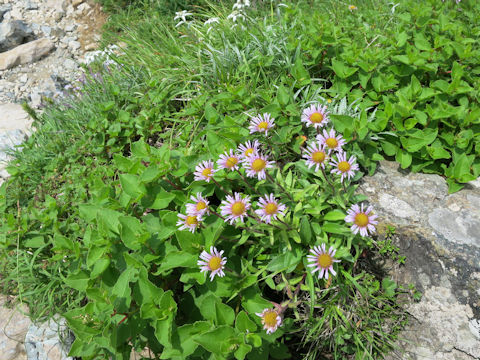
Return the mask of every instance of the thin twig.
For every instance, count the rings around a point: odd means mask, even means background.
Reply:
[[[266,175],[269,180],[275,185],[276,185],[281,188],[282,191],[285,192],[291,201],[294,202],[294,201],[289,192],[288,192],[277,182],[271,177],[271,175],[266,172],[265,173]]]

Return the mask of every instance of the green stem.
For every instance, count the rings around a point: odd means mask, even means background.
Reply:
[[[321,167],[322,172],[324,177],[328,184],[332,187],[333,195],[335,195],[335,188],[334,186],[330,181],[327,176],[325,171],[323,167]]]
[[[245,183],[253,193],[255,193],[255,189],[249,184],[247,180],[243,175],[244,174],[241,174],[240,170],[237,168],[236,170],[241,177]]]
[[[294,201],[290,194],[277,182],[271,177],[271,175],[266,172],[265,171],[266,176],[269,180],[271,182],[275,185],[277,185],[289,198],[293,203]]]

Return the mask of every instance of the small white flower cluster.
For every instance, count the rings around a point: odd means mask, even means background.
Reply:
[[[114,56],[121,55],[121,52],[119,46],[113,44],[108,46],[105,49],[101,50],[88,52],[86,53],[82,62],[83,63],[87,65],[91,64],[93,62],[99,60],[101,60],[105,63],[110,64],[115,61],[111,59]]]
[[[233,26],[234,28],[237,24],[237,20],[239,20],[244,21],[246,18],[245,9],[249,7],[250,7],[250,1],[248,0],[237,0],[235,4],[233,5],[232,10],[233,10],[231,14],[227,16],[227,19],[231,19],[235,24]]]
[[[181,10],[183,11],[176,12],[175,15],[174,20],[181,20],[174,26],[177,27],[183,24],[187,24],[188,26],[188,22],[187,17],[192,16],[193,16],[193,13],[191,13],[186,10]]]

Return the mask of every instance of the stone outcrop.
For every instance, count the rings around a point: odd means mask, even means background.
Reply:
[[[73,343],[73,339],[68,330],[65,319],[56,316],[48,321],[40,324],[31,324],[29,327],[25,337],[25,347],[28,360],[73,360],[73,358],[67,356],[68,351]]]
[[[10,20],[0,23],[0,52],[4,52],[13,48],[26,42],[32,38],[33,32],[31,28],[24,22],[20,20]]]
[[[5,70],[14,67],[14,66],[28,64],[36,61],[46,55],[54,48],[54,43],[50,40],[45,38],[32,41],[28,43],[18,46],[11,50],[1,53],[0,54],[0,70]]]
[[[400,253],[407,256],[404,266],[394,261],[386,265],[392,278],[400,284],[406,285],[413,283],[423,296],[419,302],[410,304],[405,308],[412,316],[409,326],[400,336],[401,340],[397,344],[398,348],[388,359],[448,360],[461,359],[480,359],[480,340],[473,335],[470,322],[480,318],[480,231],[480,188],[473,182],[460,191],[449,196],[445,180],[440,175],[413,173],[401,170],[398,163],[383,161],[374,176],[363,178],[359,190],[368,197],[380,219],[378,230],[381,239],[385,234],[386,225],[395,226],[395,234],[391,236]]]
[[[2,360],[27,360],[27,358],[24,343],[25,336],[31,323],[30,319],[25,314],[27,310],[24,306],[20,309],[8,307],[8,300],[6,296],[0,295],[0,355]]]

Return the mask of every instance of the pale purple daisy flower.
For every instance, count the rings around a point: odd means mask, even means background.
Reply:
[[[328,272],[330,271],[333,277],[337,274],[333,268],[333,263],[341,261],[334,258],[336,251],[333,247],[329,248],[328,252],[326,251],[325,242],[320,246],[316,246],[309,251],[314,255],[307,255],[308,261],[313,263],[306,265],[309,267],[313,267],[312,274],[319,271],[318,278],[321,279],[323,278],[328,279]]]
[[[341,175],[341,181],[342,183],[345,176],[349,179],[355,175],[355,171],[359,169],[359,165],[355,163],[356,157],[352,155],[347,162],[347,156],[345,152],[341,152],[337,154],[337,160],[333,159],[330,163],[333,167],[332,172]]]
[[[345,218],[345,222],[352,223],[351,229],[354,234],[360,233],[361,236],[367,236],[370,234],[367,232],[374,233],[375,231],[375,225],[379,224],[376,219],[377,215],[373,214],[372,210],[373,210],[372,206],[368,206],[364,211],[364,205],[362,202],[361,207],[357,204],[352,205],[352,206],[347,212],[348,215]]]
[[[273,161],[268,161],[268,156],[257,153],[253,153],[252,155],[247,158],[243,159],[243,165],[246,171],[247,177],[253,177],[257,176],[259,181],[266,178],[266,168],[272,168],[274,163]]]
[[[239,169],[238,165],[240,161],[240,158],[234,153],[232,149],[230,149],[228,153],[228,151],[221,155],[219,160],[217,160],[217,165],[222,169],[228,169],[232,171]]]
[[[272,217],[275,221],[277,219],[277,215],[282,215],[283,217],[286,209],[285,205],[278,202],[275,198],[273,194],[265,195],[259,199],[258,203],[259,209],[255,210],[255,213],[260,216],[261,220],[266,222],[266,223],[270,224]]]
[[[210,280],[213,281],[214,276],[217,275],[220,277],[226,276],[223,270],[227,260],[227,258],[222,256],[224,252],[222,249],[219,253],[215,247],[211,246],[210,249],[210,254],[204,250],[200,255],[200,259],[197,263],[200,267],[201,272],[206,272],[211,271]]]
[[[321,128],[329,122],[329,116],[328,118],[329,113],[326,106],[316,105],[312,105],[304,110],[301,117],[301,121],[306,123],[307,127],[312,126],[315,128]]]
[[[327,154],[325,149],[325,145],[323,145],[317,142],[306,147],[306,153],[302,157],[306,159],[306,163],[309,169],[310,168],[315,165],[315,171],[318,171],[320,166],[325,170],[325,164],[329,158]]]
[[[257,140],[252,141],[254,142],[248,141],[244,144],[239,145],[238,149],[237,150],[241,159],[245,159],[252,155],[253,153],[258,152],[260,144]]]
[[[234,193],[233,196],[227,194],[226,200],[223,200],[220,207],[221,215],[226,217],[225,221],[229,222],[231,224],[238,220],[243,221],[244,216],[248,216],[247,212],[250,208],[250,198],[251,197],[247,196],[243,199],[240,193]]]
[[[274,120],[269,113],[264,113],[262,117],[262,114],[252,118],[249,126],[250,134],[252,134],[256,132],[264,132],[266,136],[267,134],[268,136],[268,130],[274,127]]]
[[[323,132],[323,136],[322,134],[318,134],[316,138],[319,142],[327,147],[328,147],[329,153],[331,153],[331,151],[335,151],[339,152],[343,151],[342,146],[346,143],[341,134],[338,134],[338,136],[333,128],[328,132],[324,128]]]
[[[186,204],[186,210],[188,215],[194,215],[203,216],[204,214],[208,214],[208,206],[209,202],[202,196],[201,192],[198,192],[195,197],[193,194],[190,199],[195,202],[193,203]]]
[[[256,313],[256,315],[260,317],[262,321],[262,324],[267,334],[270,334],[276,331],[278,327],[282,325],[282,320],[281,318],[275,309],[270,309],[266,308],[260,313]]]
[[[194,180],[196,181],[200,180],[204,180],[208,183],[215,172],[213,161],[209,160],[207,161],[203,161],[199,164],[196,166],[194,174],[195,175]]]
[[[178,214],[179,219],[180,218],[177,222],[177,226],[179,226],[179,230],[182,230],[187,229],[193,233],[199,226],[202,219],[202,217],[198,215],[194,215],[188,214],[186,215],[182,214]]]

